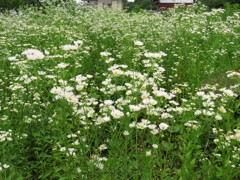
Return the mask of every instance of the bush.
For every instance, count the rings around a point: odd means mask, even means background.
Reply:
[[[0,0],[0,10],[4,10],[17,9],[21,6],[27,5],[40,4],[40,1],[38,0],[6,0],[8,1],[4,0]]]
[[[126,10],[127,9],[130,11],[138,12],[142,10],[157,10],[157,6],[155,1],[153,0],[136,0],[133,2],[129,2],[126,0],[124,0],[124,5]]]
[[[48,4],[58,5],[59,3],[64,2],[70,2],[70,0],[0,0],[0,11],[2,11],[14,9],[16,10],[19,9],[20,6],[30,6],[28,5],[42,6],[47,3]]]
[[[219,8],[224,7],[227,3],[232,4],[236,4],[240,3],[240,0],[200,0],[200,2],[201,2],[208,6],[210,9],[215,8]]]

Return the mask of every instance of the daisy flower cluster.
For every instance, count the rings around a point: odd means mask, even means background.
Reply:
[[[204,7],[194,6],[190,8],[179,7],[162,13],[145,12],[135,13],[127,13],[123,11],[113,11],[109,9],[99,10],[84,6],[74,7],[65,4],[54,7],[49,6],[44,13],[33,9],[23,10],[22,15],[0,14],[0,150],[0,161],[8,164],[0,163],[0,179],[8,176],[13,178],[68,179],[154,179],[174,178],[179,179],[203,178],[208,179],[237,179],[239,175],[239,132],[240,102],[239,98],[240,86],[239,57],[240,53],[239,32],[239,13],[235,12],[230,15],[224,10],[207,11]]]

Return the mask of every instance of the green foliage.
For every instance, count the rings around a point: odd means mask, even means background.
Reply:
[[[26,1],[24,0],[6,0],[8,1],[4,0],[0,0],[0,9],[12,9],[19,8],[19,6],[27,4],[26,3]]]
[[[46,12],[42,13],[34,7],[24,8],[21,16],[8,13],[0,13],[0,179],[131,179],[239,179],[240,169],[239,143],[240,139],[240,101],[239,97],[240,87],[240,65],[239,60],[240,38],[239,15],[234,9],[206,11],[206,6],[175,9],[160,13],[145,11],[128,13],[109,9],[98,10],[83,6],[77,7],[70,4],[57,7],[53,4],[45,7]]]
[[[47,0],[43,1],[37,0],[0,0],[0,11],[15,9],[17,10],[20,6],[32,6],[32,5],[40,7],[38,6],[44,6],[49,4],[56,5],[60,4],[64,2],[70,2],[73,0]]]
[[[129,2],[126,0],[124,0],[124,8],[128,10],[128,11],[139,12],[142,10],[157,10],[157,6],[156,1],[152,0],[137,0],[133,2]]]
[[[40,2],[37,0],[0,0],[0,10],[3,9],[1,10],[12,9],[17,9],[21,6],[28,5],[38,4]]]
[[[240,2],[240,0],[199,0],[199,2],[201,2],[208,6],[210,9],[215,8],[221,8],[219,7],[223,8],[227,3],[230,4],[239,4]]]

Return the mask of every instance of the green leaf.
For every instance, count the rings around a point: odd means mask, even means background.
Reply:
[[[169,151],[173,150],[174,149],[174,145],[175,144],[171,143],[164,142],[163,145],[164,150]]]
[[[179,132],[181,128],[180,126],[171,126],[167,129],[171,132],[174,133],[175,132]]]

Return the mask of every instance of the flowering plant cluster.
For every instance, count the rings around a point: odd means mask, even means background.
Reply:
[[[75,9],[59,7],[49,7],[47,13],[40,13],[34,9],[23,11],[23,15],[0,14],[0,130],[0,163],[0,178],[27,179],[37,178],[42,179],[101,179],[161,179],[170,178],[189,179],[193,177],[211,179],[238,179],[240,170],[239,144],[240,140],[240,102],[239,98],[240,86],[239,57],[240,53],[239,32],[239,12],[226,17],[224,10],[205,11],[203,7],[193,7],[183,10],[174,9],[164,13],[141,12],[136,14],[109,10],[98,10],[80,6]]]

